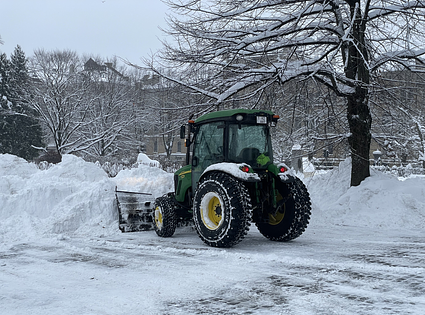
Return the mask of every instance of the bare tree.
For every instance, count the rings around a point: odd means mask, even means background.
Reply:
[[[186,122],[195,109],[202,111],[202,108],[209,105],[203,104],[203,97],[199,97],[190,90],[168,80],[165,80],[151,71],[133,64],[129,64],[140,73],[136,91],[137,95],[136,102],[137,106],[138,126],[143,126],[143,133],[148,137],[152,137],[161,141],[166,155],[166,159],[170,161],[176,137],[179,132],[180,126]]]
[[[122,137],[127,137],[127,129],[135,123],[135,116],[133,111],[134,103],[134,91],[129,77],[126,73],[126,69],[122,66],[119,67],[116,59],[105,62],[99,61],[100,72],[95,69],[86,69],[83,73],[84,79],[88,88],[87,95],[91,106],[87,110],[87,123],[77,131],[79,138],[85,140],[80,142],[79,149],[88,155],[96,158],[100,157],[115,156],[121,155],[122,151],[127,151],[126,141],[122,141]]]
[[[49,131],[49,141],[53,141],[57,149],[58,153],[73,152],[78,145],[78,139],[76,139],[76,131],[85,124],[87,113],[91,105],[85,100],[86,88],[79,78],[79,71],[82,65],[76,53],[72,51],[61,51],[47,52],[43,50],[36,50],[30,61],[29,67],[33,82],[31,86],[30,96],[27,100],[31,107],[35,109],[39,116],[43,124]]]
[[[425,53],[423,25],[425,1],[363,0],[327,0],[317,1],[295,0],[240,0],[236,1],[220,0],[164,0],[182,19],[170,16],[168,34],[174,38],[170,45],[166,43],[162,55],[163,65],[149,64],[154,71],[171,63],[173,67],[191,71],[188,78],[167,77],[209,97],[218,105],[231,98],[255,98],[274,83],[284,84],[290,81],[312,79],[330,88],[338,95],[344,97],[349,130],[348,142],[350,146],[352,161],[351,186],[355,186],[370,175],[369,162],[372,117],[369,106],[370,87],[374,82],[374,74],[381,68],[401,64],[408,70],[411,66],[409,60],[416,59]],[[205,80],[201,80],[193,74],[206,68],[209,75]]]
[[[82,61],[75,52],[66,50],[49,52],[42,50],[36,50],[30,62],[30,69],[33,83],[27,100],[31,107],[36,110],[43,124],[48,131],[48,142],[53,141],[58,153],[80,153],[91,156],[106,156],[115,152],[119,149],[118,138],[126,127],[133,122],[131,111],[131,101],[130,84],[127,78],[113,67],[113,63],[108,63],[109,66],[103,65],[100,72],[89,74],[84,70]]]
[[[371,101],[371,107],[376,123],[372,130],[374,139],[385,149],[384,157],[393,159],[395,162],[407,163],[407,157],[417,157],[419,162],[425,165],[425,124],[423,104],[425,100],[425,76],[423,71],[407,71],[400,67],[399,69],[381,73],[380,78],[381,83],[377,86],[372,94]]]

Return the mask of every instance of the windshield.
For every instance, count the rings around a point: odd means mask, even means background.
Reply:
[[[268,164],[273,162],[269,131],[268,126],[264,125],[247,125],[231,124],[229,127],[229,138],[228,157],[229,161],[238,163],[243,162],[249,164],[253,167],[264,167]]]

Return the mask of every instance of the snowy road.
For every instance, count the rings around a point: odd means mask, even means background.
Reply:
[[[20,314],[97,314],[327,314],[425,314],[425,237],[422,231],[371,230],[367,228],[340,226],[325,227],[311,225],[300,238],[288,243],[276,243],[265,240],[253,226],[246,239],[231,250],[206,247],[190,228],[179,228],[171,239],[158,238],[154,232],[129,233],[89,239],[61,237],[14,245],[9,249],[0,249],[0,313],[5,315]]]

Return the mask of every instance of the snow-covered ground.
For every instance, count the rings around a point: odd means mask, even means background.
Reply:
[[[121,233],[118,228],[118,217],[114,201],[114,188],[153,193],[156,198],[172,189],[173,176],[157,168],[140,164],[138,168],[122,171],[112,180],[97,166],[70,155],[64,155],[62,163],[41,171],[34,165],[8,154],[0,156],[0,314],[30,314],[35,315],[60,314],[314,314],[425,314],[425,179],[413,178],[402,181],[376,171],[358,187],[349,187],[350,164],[348,160],[330,173],[304,177],[313,201],[311,222],[305,233],[296,240],[286,243],[269,242],[253,226],[244,240],[232,249],[207,248],[190,227],[179,228],[172,238],[160,238],[152,231],[133,233]]]

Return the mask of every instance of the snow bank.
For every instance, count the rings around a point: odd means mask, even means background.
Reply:
[[[104,171],[95,165],[72,155],[64,155],[61,163],[53,166],[47,170],[39,170],[34,164],[28,163],[23,159],[7,154],[0,154],[0,242],[5,243],[19,240],[23,241],[50,234],[100,234],[117,230],[117,215],[114,203],[114,195],[115,183],[109,179]]]
[[[351,159],[347,159],[337,168],[325,174],[316,175],[305,180],[309,190],[313,204],[311,224],[330,225],[367,226],[373,228],[423,228],[425,224],[425,181],[420,178],[410,178],[404,181],[399,181],[396,177],[372,170],[371,177],[367,178],[360,186],[350,188]]]
[[[96,236],[120,233],[118,227],[118,216],[115,201],[114,189],[153,193],[153,199],[173,190],[173,175],[158,168],[141,164],[136,168],[120,171],[115,178],[108,178],[105,172],[97,166],[72,155],[64,155],[62,162],[46,170],[40,170],[33,164],[12,155],[0,154],[0,244],[20,242],[39,237],[65,237],[74,235],[89,236]],[[375,172],[358,187],[350,187],[350,160],[346,160],[336,169],[325,174],[316,175],[304,179],[310,192],[313,204],[311,223],[325,226],[338,225],[358,226],[374,228],[423,228],[425,224],[425,180],[421,178],[412,178],[402,181],[390,175],[386,175],[380,172]]]
[[[93,163],[86,162],[82,159],[72,155],[64,155],[61,163],[57,164],[46,170],[39,170],[34,163],[27,163],[24,159],[8,154],[0,154],[0,242],[4,244],[19,241],[23,241],[50,235],[99,235],[115,233],[120,233],[118,227],[118,215],[115,200],[115,186],[120,190],[151,192],[155,198],[173,190],[173,175],[158,168],[141,164],[136,168],[119,172],[115,178],[108,178],[107,174],[99,167]]]

